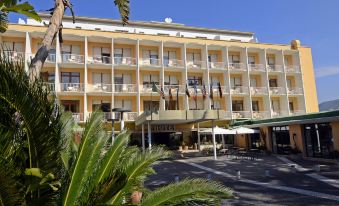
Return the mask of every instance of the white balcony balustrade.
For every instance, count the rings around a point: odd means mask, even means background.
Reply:
[[[263,95],[268,94],[268,90],[267,87],[250,87],[251,95]]]
[[[136,112],[127,112],[123,113],[123,119],[126,121],[135,121],[138,116],[138,113]]]
[[[103,120],[105,121],[109,121],[107,120],[112,119],[112,114],[114,113],[110,112],[102,112],[104,113],[104,117]],[[91,118],[91,117],[93,113],[91,112],[86,113],[88,114],[87,117],[90,118]]]
[[[283,66],[281,65],[267,65],[267,70],[270,72],[283,72]]]
[[[219,95],[219,86],[215,85],[212,86],[213,94],[215,95]],[[225,86],[221,86],[220,89],[221,87],[222,94],[228,94],[228,92],[229,92],[227,87]],[[210,92],[210,88],[205,87],[207,88],[206,89],[208,93]]]
[[[95,56],[93,57],[88,57],[88,63],[95,64],[111,64],[112,60],[111,62],[111,57],[105,56]]]
[[[182,60],[172,59],[164,59],[164,66],[170,68],[180,68],[184,67],[184,62]]]
[[[206,67],[206,62],[202,61],[195,60],[193,61],[187,61],[187,67],[190,69],[205,69]]]
[[[263,119],[270,118],[270,112],[266,111],[253,111],[252,114],[252,118],[255,119]]]
[[[235,95],[238,94],[248,94],[248,87],[242,86],[232,86],[230,90],[231,94]]]
[[[249,111],[232,111],[232,119],[238,119],[251,118],[251,112]]]
[[[56,61],[56,54],[49,53],[46,59],[46,62],[51,63],[55,63]],[[34,59],[35,54],[33,57]]]
[[[288,88],[288,94],[291,95],[302,95],[303,93],[302,88],[294,87],[290,88]]]
[[[108,93],[112,92],[112,85],[110,84],[102,84],[98,83],[100,84],[88,84],[88,92],[108,92]]]
[[[249,70],[253,72],[265,72],[266,70],[264,65],[262,64],[249,64]]]
[[[84,88],[85,88],[83,83],[60,83],[60,91],[65,92],[84,92]]]
[[[226,68],[226,67],[225,63],[221,62],[209,62],[208,65],[209,63],[209,68],[213,70],[215,69],[216,70],[222,70]]]
[[[128,57],[114,57],[114,65],[130,66],[135,66],[136,64],[136,58]]]
[[[84,62],[84,57],[83,55],[75,54],[63,54],[61,55],[62,59],[62,62],[65,63],[70,63],[83,64]]]
[[[4,51],[2,55],[5,56],[3,57],[11,61],[25,61],[25,54],[24,52],[10,51]]]
[[[235,63],[231,62],[230,64],[229,62],[229,69],[233,71],[246,71],[246,67],[245,64],[241,63]]]
[[[146,84],[144,85],[140,85],[140,92],[143,93],[152,93],[152,86],[154,85],[150,84]],[[156,86],[159,87],[159,85]]]
[[[286,94],[285,88],[281,87],[272,87],[268,88],[270,89],[270,94],[273,95],[282,95]]]
[[[285,67],[285,71],[288,73],[300,73],[300,67],[298,66],[290,65],[286,65]]]
[[[136,85],[134,84],[115,84],[114,87],[114,92],[117,93],[135,93],[137,92]]]
[[[185,93],[184,92],[185,89],[184,86],[180,85],[164,85],[164,92],[167,96],[169,93],[169,89],[171,89],[172,95],[175,96],[176,96],[178,90],[179,94]]]
[[[43,88],[51,92],[55,92],[55,84],[54,83],[44,82],[43,84]]]
[[[83,113],[72,113],[72,116],[75,122],[83,122],[84,121],[84,117]]]
[[[141,65],[148,66],[154,66],[158,67],[161,66],[161,62],[160,59],[152,58],[141,58],[140,61],[141,61]]]

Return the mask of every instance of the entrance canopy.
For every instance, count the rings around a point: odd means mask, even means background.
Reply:
[[[218,127],[217,125],[215,128],[214,126],[214,133],[217,134],[236,134],[236,131],[231,130]],[[199,132],[203,134],[212,134],[212,128],[206,128],[208,129],[203,129],[200,131]]]
[[[235,134],[249,134],[260,133],[260,131],[258,130],[253,129],[244,127],[240,127],[230,130],[235,132]]]

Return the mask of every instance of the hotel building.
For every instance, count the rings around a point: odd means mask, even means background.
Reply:
[[[318,111],[318,105],[312,59],[311,48],[302,45],[297,39],[288,44],[271,44],[258,42],[253,33],[226,30],[192,27],[177,23],[132,21],[126,26],[122,26],[119,20],[77,17],[74,25],[70,16],[64,16],[62,32],[63,43],[59,44],[58,36],[44,65],[42,77],[54,92],[66,111],[71,111],[78,122],[83,123],[97,108],[101,108],[109,119],[113,117],[112,108],[121,108],[131,110],[123,115],[126,127],[133,132],[136,138],[141,137],[141,131],[145,130],[144,125],[149,125],[148,131],[152,131],[154,141],[163,144],[170,144],[171,135],[180,133],[182,140],[191,146],[196,142],[193,137],[197,127],[210,127],[212,123],[222,127],[237,119],[263,119],[304,114]],[[26,71],[30,61],[37,51],[47,28],[49,15],[41,14],[43,22],[39,23],[31,19],[19,20],[18,24],[10,24],[7,32],[0,35],[0,42],[4,44],[9,56],[14,60],[20,57],[24,58],[26,63],[25,67]],[[151,89],[153,82],[164,90],[165,99]],[[186,84],[190,93],[190,98],[186,94]],[[120,129],[120,123],[116,122],[116,130]],[[206,98],[202,96],[206,90]]]

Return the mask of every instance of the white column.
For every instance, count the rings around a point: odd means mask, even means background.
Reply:
[[[214,160],[217,160],[216,143],[215,135],[214,126],[214,120],[212,120],[212,134],[213,142],[213,146]]]
[[[160,78],[160,87],[164,87],[164,72],[163,55],[164,45],[163,41],[161,41],[160,50],[160,56],[159,54],[161,63]],[[159,107],[160,106],[159,110],[165,110],[166,108],[165,109],[166,103],[166,96],[169,94],[165,94],[165,99],[160,98],[160,103]]]
[[[300,71],[301,85],[303,97],[302,98],[304,109],[305,113],[307,113],[307,104],[305,96],[305,91],[303,73],[302,65],[300,55],[301,57],[300,52],[299,50],[298,53],[297,58],[298,58],[297,62],[299,65]]]
[[[151,137],[151,125],[149,121],[147,122],[148,126],[148,147],[150,150],[152,146]]]
[[[145,149],[145,137],[144,124],[142,124],[142,150],[144,153]]]
[[[86,121],[87,117],[87,91],[88,87],[87,89],[88,77],[87,65],[88,57],[88,40],[86,35],[85,38],[85,50],[84,55],[85,53],[84,60],[84,92],[85,90],[84,95],[84,121]]]
[[[269,112],[271,119],[273,115],[272,112],[272,108],[270,90],[269,81],[269,77],[267,67],[268,63],[267,65],[267,56],[266,49],[264,49],[264,64],[266,72],[266,79],[268,95],[269,108]]]
[[[230,118],[232,118],[232,103],[231,86],[230,75],[229,66],[229,62],[228,47],[225,48],[226,54],[226,65],[227,69],[226,76],[226,81],[228,92],[229,96],[228,94],[227,105],[226,105],[227,107],[227,111],[231,112],[230,113]]]
[[[248,82],[247,80],[248,85],[246,86],[248,86],[249,98],[250,108],[250,112],[251,118],[253,117],[252,104],[252,98],[250,84],[250,74],[248,60],[248,49],[246,46],[245,51],[245,56],[246,60],[245,64],[247,69],[247,78]]]
[[[222,144],[224,150],[225,148],[225,143],[224,134],[222,134]]]
[[[205,76],[206,78],[204,82],[206,86],[207,84],[206,90],[209,91],[210,85],[209,67],[208,56],[208,48],[207,43],[204,48],[204,54],[206,55],[204,55],[206,67]],[[210,98],[206,98],[207,102],[203,102],[205,103],[205,109],[206,109],[210,110],[211,108],[211,104],[212,106],[211,100]]]
[[[111,70],[111,78],[112,88],[111,105],[111,109],[110,107],[111,111],[110,111],[111,113],[111,118],[114,119],[114,116],[112,110],[114,107],[114,98],[115,88],[114,83],[115,85],[114,78],[114,38],[112,38],[111,41],[111,67],[112,65]]]
[[[55,71],[55,89],[56,95],[60,90],[60,74],[58,61],[59,63],[61,60],[61,55],[59,39],[59,35],[57,33],[55,41],[56,43],[56,54]]]
[[[121,126],[121,130],[120,128],[121,132],[124,130],[124,123],[123,112],[121,118],[121,124],[120,122]]]
[[[187,64],[186,51],[187,53],[186,43],[184,43],[183,54],[184,67],[185,67],[184,71],[184,75],[183,75],[184,77],[182,81],[183,86],[185,87],[187,84],[188,75],[187,70]],[[189,104],[188,100],[189,101],[187,96],[185,93],[184,98],[184,102],[185,110],[189,110]]]
[[[136,101],[137,111],[138,115],[140,115],[141,110],[140,109],[140,64],[139,51],[140,41],[138,38],[136,48],[136,62],[137,66],[136,79],[137,97],[136,96],[137,101],[136,99],[137,103]]]
[[[30,37],[28,32],[26,32],[25,43],[25,55],[24,53],[25,57],[24,55],[25,59],[25,70],[28,74],[29,67],[30,66],[26,63],[31,61],[29,61],[30,59],[31,58],[33,58],[33,56],[31,57],[31,55],[32,55],[31,42]]]
[[[282,55],[282,62],[283,72],[284,78],[283,76],[284,82],[284,86],[286,94],[285,96],[285,100],[287,104],[287,111],[288,109],[287,114],[290,115],[291,115],[289,105],[288,89],[287,80],[286,72],[285,63],[284,52],[285,51],[281,50],[280,55]]]
[[[200,135],[200,125],[201,124],[197,123],[197,129],[198,143],[198,150],[201,151],[201,147],[200,144],[201,146]]]

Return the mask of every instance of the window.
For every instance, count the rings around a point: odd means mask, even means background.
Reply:
[[[115,49],[114,50],[115,64],[121,64],[123,63],[123,59],[126,58],[130,58],[131,56],[131,49],[129,48],[117,48]]]
[[[167,66],[171,65],[171,60],[176,60],[176,52],[174,51],[165,51],[164,54],[164,64]]]
[[[104,112],[111,112],[111,106],[110,102],[101,100],[96,100],[92,102],[92,112],[97,111],[95,110],[100,110]]]
[[[164,81],[164,85],[178,85],[178,80],[176,76],[172,76],[166,75]]]
[[[294,112],[294,105],[292,101],[290,101],[289,104],[289,108],[291,112]]]
[[[288,66],[292,64],[292,62],[291,62],[289,57],[288,56],[284,56],[284,60],[285,66]]]
[[[44,82],[53,83],[55,83],[55,73],[43,72],[42,71],[41,75]]]
[[[110,55],[111,57],[110,52],[111,54],[110,49],[111,48],[99,47],[94,47],[93,50],[93,57],[97,58],[95,59],[97,60],[101,60],[101,62],[106,63],[110,63]]]
[[[111,81],[110,74],[104,73],[94,73],[93,72],[92,77],[93,84],[111,84]]]
[[[231,79],[231,86],[233,89],[239,87],[241,87],[242,86],[241,79],[240,77],[231,77],[230,81]]]
[[[80,83],[80,73],[76,72],[61,72],[61,82],[64,83]]]
[[[218,62],[218,54],[210,54],[208,57],[209,62]]]
[[[145,111],[158,111],[159,109],[159,101],[143,101],[144,112]]]
[[[275,112],[279,113],[280,109],[280,101],[278,100],[272,100],[271,102],[272,110]]]
[[[114,84],[132,84],[132,78],[130,74],[115,74],[114,79]]]
[[[187,59],[189,62],[200,61],[201,61],[201,57],[200,53],[187,53]]]
[[[80,101],[78,100],[61,100],[61,104],[62,104],[66,112],[79,113],[79,109]]]
[[[257,87],[257,79],[255,78],[251,78],[250,81],[250,86],[253,87]]]
[[[292,80],[291,79],[287,79],[287,86],[288,88],[292,88]]]
[[[267,64],[270,65],[275,65],[275,58],[273,57],[267,57]]]
[[[79,55],[80,53],[80,46],[76,45],[62,45],[61,48],[62,54],[75,54]]]
[[[221,105],[219,100],[213,100],[212,103],[211,108],[214,110],[221,109]]]
[[[277,83],[277,79],[269,79],[269,86],[272,87],[278,87]]]
[[[158,75],[150,74],[145,74],[143,80],[143,85],[152,85],[153,83],[153,82],[158,85],[159,83],[159,77]]]
[[[240,56],[238,55],[229,55],[229,59],[230,63],[240,63]]]
[[[243,111],[243,101],[241,100],[233,100],[232,103],[232,111]]]
[[[220,82],[218,77],[210,77],[210,84],[213,86],[218,86],[218,82],[219,84]]]
[[[204,104],[203,100],[199,99],[196,101],[195,102],[192,98],[189,102],[189,109],[192,110],[203,110],[204,108]]]
[[[4,51],[9,51],[24,52],[24,47],[23,43],[11,42],[6,42],[6,41],[2,44],[4,44]]]
[[[255,64],[255,56],[248,56],[248,64],[253,64],[251,65]]]
[[[131,100],[115,100],[114,105],[115,108],[122,108],[126,110],[132,110],[132,104]]]
[[[190,76],[188,78],[188,85],[191,86],[198,85],[196,86],[201,85],[202,85],[202,77]]]
[[[254,111],[259,112],[260,111],[259,108],[259,101],[252,101],[252,111]]]

